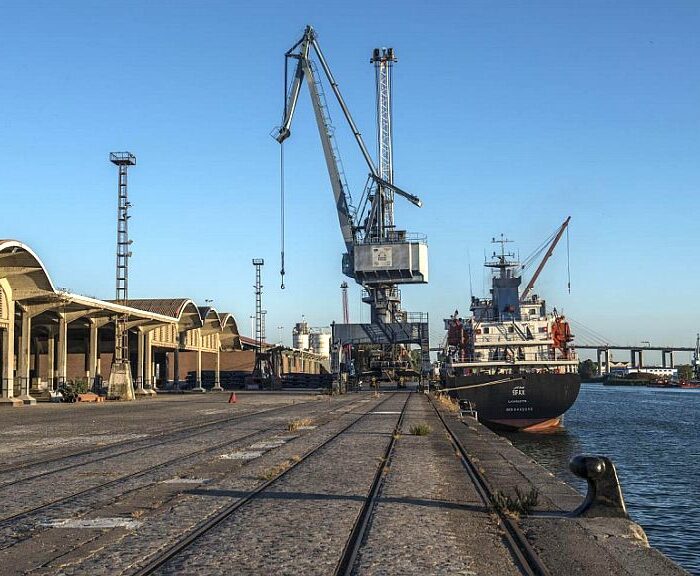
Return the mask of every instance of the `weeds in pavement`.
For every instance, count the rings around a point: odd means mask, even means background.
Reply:
[[[260,476],[260,479],[267,481],[270,481],[274,479],[279,476],[294,465],[296,463],[300,461],[302,457],[296,455],[291,458],[281,463],[271,467],[263,471]]]
[[[427,423],[419,423],[411,426],[409,431],[411,435],[420,436],[425,436],[431,433],[432,429]]]
[[[307,417],[308,418],[296,418],[289,421],[287,425],[288,432],[295,432],[304,427],[312,426],[313,420]]]
[[[506,513],[515,517],[529,515],[538,503],[539,495],[539,491],[533,487],[527,492],[523,492],[517,487],[515,487],[513,496],[506,494],[499,490],[491,497],[491,502],[495,509],[500,512]]]
[[[450,412],[459,412],[459,402],[447,394],[443,393],[437,393],[435,397],[437,403],[444,409]]]

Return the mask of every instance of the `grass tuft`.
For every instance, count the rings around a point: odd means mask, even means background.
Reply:
[[[459,412],[459,402],[447,394],[443,393],[437,393],[435,397],[438,404],[444,409],[450,412]]]
[[[427,423],[421,423],[411,426],[409,431],[411,435],[421,436],[425,436],[431,433],[432,429]]]
[[[499,490],[491,497],[491,503],[497,511],[508,514],[517,518],[521,516],[529,515],[538,503],[539,495],[539,491],[533,487],[527,492],[523,492],[517,487],[515,487],[513,496],[506,494]]]
[[[274,479],[283,473],[295,464],[301,460],[301,456],[296,455],[281,463],[271,467],[263,471],[260,475],[260,479],[267,481],[269,481]]]
[[[310,426],[313,424],[313,420],[310,418],[296,418],[289,421],[287,425],[288,432],[294,432],[298,431],[302,427]]]

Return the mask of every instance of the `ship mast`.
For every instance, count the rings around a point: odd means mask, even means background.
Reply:
[[[491,244],[501,244],[500,254],[493,252],[492,256],[493,260],[485,263],[485,266],[491,268],[499,269],[499,275],[502,279],[510,275],[506,274],[506,269],[515,267],[518,263],[508,258],[515,258],[515,254],[511,252],[506,252],[505,245],[514,241],[506,238],[502,233],[499,238],[492,238]]]

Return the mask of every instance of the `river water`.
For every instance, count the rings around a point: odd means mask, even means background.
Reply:
[[[605,455],[611,458],[617,469],[628,511],[632,519],[643,526],[652,546],[657,548],[693,574],[700,575],[700,389],[663,389],[605,386],[598,384],[583,384],[575,405],[566,413],[564,431],[552,434],[504,433],[517,448],[528,454],[553,473],[585,494],[586,483],[568,471],[568,461],[574,455],[584,453]]]

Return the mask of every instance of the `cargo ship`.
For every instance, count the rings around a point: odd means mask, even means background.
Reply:
[[[463,319],[457,311],[445,320],[446,336],[442,358],[442,385],[447,392],[473,411],[479,421],[493,428],[532,431],[546,431],[561,427],[563,415],[576,401],[580,388],[579,363],[569,325],[565,317],[554,309],[549,313],[545,300],[532,292],[535,282],[568,224],[568,218],[555,234],[551,243],[546,244],[545,256],[525,289],[520,293],[522,267],[513,254],[504,251],[508,240],[502,237],[491,241],[502,245],[500,251],[484,264],[492,273],[492,286],[489,298],[483,299],[472,296],[469,316]]]

